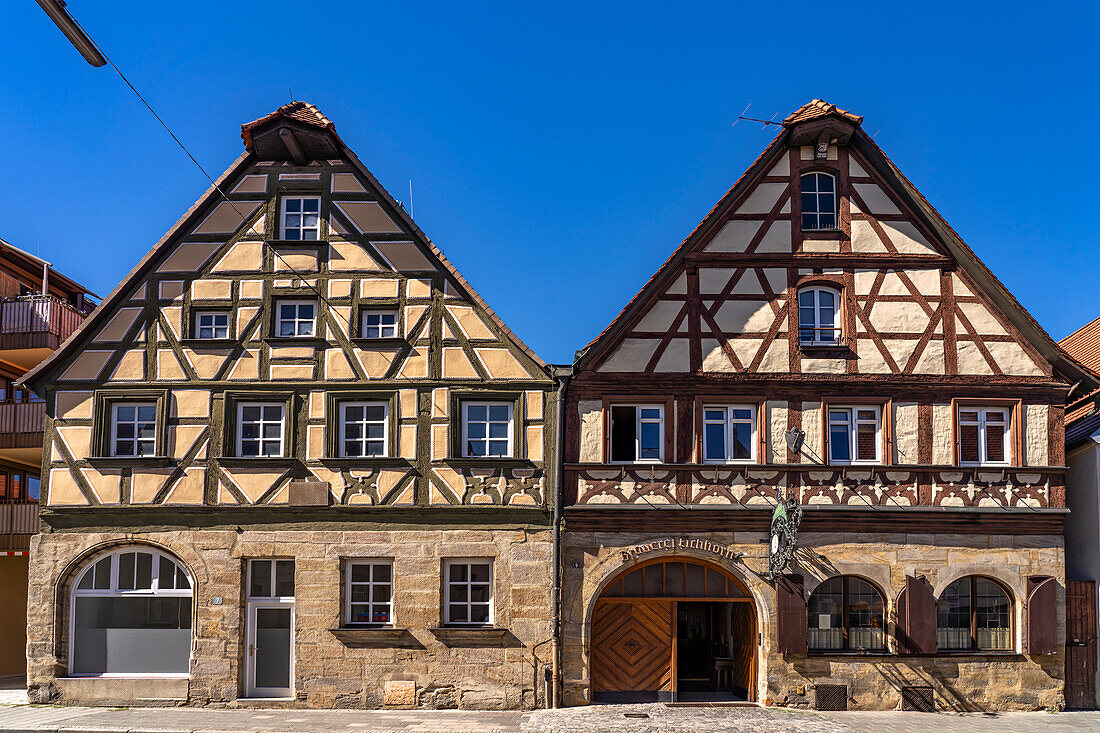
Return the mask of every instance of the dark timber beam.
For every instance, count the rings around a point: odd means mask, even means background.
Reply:
[[[291,129],[287,128],[279,129],[279,135],[297,165],[306,165],[308,161],[305,154],[294,133]]]

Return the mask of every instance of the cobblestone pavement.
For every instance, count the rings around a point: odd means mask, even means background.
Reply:
[[[604,733],[797,733],[1010,733],[1049,731],[1053,733],[1100,733],[1100,712],[979,714],[937,714],[896,712],[858,712],[836,713],[777,708],[715,707],[711,708],[679,707],[671,708],[661,704],[639,705],[598,705],[557,710],[534,711],[522,726],[523,733],[572,733],[577,730]]]
[[[71,733],[326,733],[337,731],[348,733],[749,733],[1022,733],[1026,731],[1050,731],[1054,733],[1100,733],[1100,712],[1075,713],[933,714],[890,712],[831,713],[773,708],[685,707],[670,708],[662,704],[632,705],[605,705],[536,712],[311,710],[160,708],[97,708],[0,704],[0,731]]]

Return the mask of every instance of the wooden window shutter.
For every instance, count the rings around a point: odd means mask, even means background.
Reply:
[[[1057,604],[1056,606],[1057,581],[1051,576],[1028,576],[1027,583],[1026,616],[1027,620],[1027,654],[1043,655],[1056,653]]]
[[[931,587],[923,577],[906,576],[906,584],[899,601],[896,636],[900,654],[931,655],[937,652],[936,625],[937,621],[936,606]]]
[[[798,574],[787,574],[778,577],[776,582],[777,600],[777,625],[778,651],[782,653],[805,654],[807,650],[807,609],[803,590],[804,586],[803,577]]]

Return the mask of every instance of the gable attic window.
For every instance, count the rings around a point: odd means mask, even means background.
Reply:
[[[661,462],[663,458],[664,431],[663,426],[663,405],[615,405],[610,408],[611,412],[611,436],[610,457],[612,462]]]
[[[294,197],[288,196],[282,198],[281,229],[281,240],[318,240],[320,231],[320,197]]]
[[[839,315],[840,293],[832,288],[820,287],[801,288],[798,293],[799,317],[799,343],[803,346],[838,346],[841,342],[841,336]]]
[[[801,175],[801,206],[802,230],[806,231],[827,230],[833,230],[837,228],[836,200],[836,178],[830,174],[818,172],[813,172]]]
[[[110,455],[114,457],[146,457],[155,455],[156,449],[157,406],[155,402],[116,402],[111,407],[111,432]]]
[[[392,338],[397,336],[398,313],[394,310],[368,310],[363,312],[361,322],[361,334],[363,338],[371,339]]]
[[[195,319],[195,333],[198,339],[229,339],[229,313],[225,311],[196,312]]]
[[[279,337],[311,337],[315,335],[315,325],[316,303],[312,301],[293,301],[285,300],[278,302],[275,335]]]

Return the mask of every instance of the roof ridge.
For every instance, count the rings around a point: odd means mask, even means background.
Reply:
[[[820,98],[816,98],[804,104],[784,119],[782,123],[784,127],[797,123],[832,115],[840,116],[857,125],[862,123],[863,117],[826,102]]]

